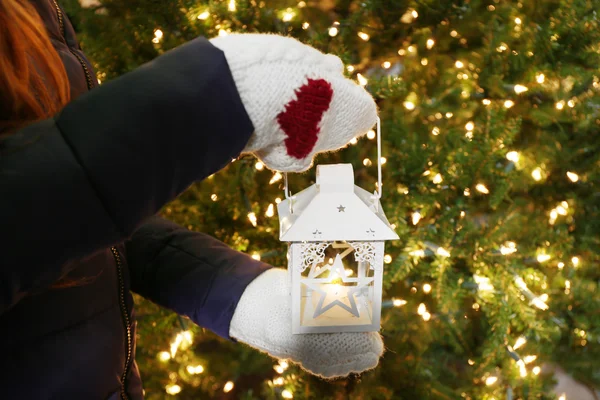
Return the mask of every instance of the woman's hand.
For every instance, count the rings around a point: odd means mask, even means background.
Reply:
[[[252,152],[270,169],[289,172],[300,172],[309,169],[315,154],[339,149],[347,144],[350,140],[367,132],[375,124],[377,116],[377,106],[367,91],[343,75],[344,65],[338,57],[325,54],[292,38],[269,34],[233,34],[211,39],[211,43],[224,52],[243,104],[256,130],[243,152]]]
[[[293,361],[311,373],[326,378],[344,377],[351,373],[359,373],[377,366],[384,349],[380,334],[376,332],[354,333],[292,334],[292,317],[289,276],[286,270],[273,268],[261,274],[247,286],[238,304],[230,324],[230,336],[274,357]]]

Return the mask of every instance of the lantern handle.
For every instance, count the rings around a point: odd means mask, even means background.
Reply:
[[[381,199],[382,195],[382,167],[381,144],[381,121],[378,115],[376,124],[377,136],[377,159],[378,173],[377,190],[374,196],[377,200]]]
[[[291,196],[289,190],[288,175],[287,171],[283,173],[284,179],[284,191],[286,199],[288,200],[290,213],[293,214],[293,201],[295,198],[295,196]]]

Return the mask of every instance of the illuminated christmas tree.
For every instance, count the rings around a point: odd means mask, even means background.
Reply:
[[[435,1],[362,0],[294,1],[101,0],[81,5],[75,0],[64,1],[84,48],[95,64],[100,80],[110,80],[194,37],[224,35],[233,32],[272,32],[293,36],[326,52],[339,54],[347,64],[347,74],[366,87],[379,102],[383,137],[384,208],[401,239],[386,246],[382,332],[388,350],[378,368],[361,376],[332,382],[321,381],[284,362],[279,363],[243,345],[228,342],[138,297],[139,336],[137,357],[148,399],[172,397],[184,399],[541,399],[554,399],[552,374],[541,367],[559,365],[589,388],[600,387],[600,297],[597,293],[600,276],[600,24],[597,18],[598,0],[528,2],[491,0]],[[286,267],[286,245],[278,240],[277,202],[284,197],[282,175],[268,170],[248,156],[193,187],[163,210],[165,216],[193,230],[208,232],[232,246],[274,265]],[[372,190],[377,179],[377,155],[373,131],[366,138],[350,143],[345,150],[318,158],[317,163],[353,163],[357,185]],[[292,191],[308,187],[314,181],[314,172],[289,176]]]

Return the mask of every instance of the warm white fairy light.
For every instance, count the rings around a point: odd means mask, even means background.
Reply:
[[[162,30],[158,29],[157,28],[154,32],[154,37],[152,40],[153,43],[159,43],[163,36],[163,34]]]
[[[428,311],[424,312],[422,316],[423,320],[427,322],[428,321],[431,319],[431,315]]]
[[[572,99],[568,101],[567,104],[570,108],[573,108],[575,105],[575,103]]]
[[[387,264],[390,264],[392,261],[392,256],[388,254],[385,254],[384,258],[384,262]]]
[[[510,100],[506,100],[504,103],[504,107],[508,109],[514,106],[514,101]]]
[[[514,87],[514,90],[516,94],[520,94],[529,90],[528,89],[526,86],[518,84],[517,83]]]
[[[423,249],[419,249],[417,250],[411,251],[409,254],[413,256],[420,257],[424,257],[425,255],[425,251]]]
[[[462,61],[458,60],[455,63],[455,67],[458,68],[462,68],[464,67],[464,63]]]
[[[222,29],[220,29],[218,33],[219,36],[224,37],[222,36],[227,36],[228,34],[228,32],[226,30]]]
[[[375,131],[373,130],[369,130],[367,133],[367,138],[371,140],[375,139],[376,135]]]
[[[432,181],[434,184],[438,184],[442,182],[443,180],[443,178],[441,174],[439,173],[433,177]]]
[[[476,186],[476,190],[480,192],[481,193],[485,194],[489,194],[490,193],[488,188],[483,184],[482,183],[478,183]]]
[[[284,399],[293,399],[293,395],[292,392],[287,389],[284,389],[281,394]]]
[[[518,17],[517,16],[514,20],[517,25],[520,25],[522,22],[522,20]]]
[[[545,79],[545,75],[542,73],[538,73],[536,76],[536,81],[541,84],[542,83],[544,83]]]
[[[498,381],[498,378],[495,376],[490,376],[485,379],[486,386],[490,386],[494,384]]]
[[[400,299],[394,299],[393,298],[392,303],[394,307],[399,307],[403,306],[407,304],[407,301]]]
[[[459,34],[458,33],[456,30],[452,30],[450,33],[450,36],[455,37]]]
[[[538,254],[536,258],[539,263],[542,263],[547,261],[551,259],[551,256],[547,254]]]
[[[371,38],[370,37],[367,33],[363,32],[358,32],[357,34],[363,41],[367,41]]]
[[[273,203],[270,203],[265,213],[266,216],[269,217],[269,218],[274,216],[274,207]]]
[[[468,131],[473,131],[475,126],[474,127],[474,122],[470,121],[465,124],[465,129]]]
[[[210,12],[207,10],[199,14],[197,18],[200,20],[205,20],[210,16]]]
[[[569,293],[570,295],[571,284],[572,283],[568,280],[565,280],[565,289],[564,293],[568,295]]]
[[[227,381],[223,388],[223,392],[227,393],[231,391],[234,387],[234,383],[231,381]]]
[[[255,228],[257,225],[257,218],[255,213],[253,212],[249,212],[247,215],[248,219]]]
[[[251,257],[256,260],[260,261],[261,259],[261,255],[258,253],[253,253]]]
[[[181,392],[182,388],[179,385],[175,384],[167,384],[169,385],[165,386],[165,390],[168,394],[173,395],[175,395]]]
[[[218,195],[214,193],[210,195],[212,196],[210,197],[212,201],[216,202],[218,199]]]
[[[382,165],[385,165],[387,162],[387,158],[385,157],[381,157],[380,160]]]
[[[328,34],[332,37],[336,37],[339,32],[337,27],[330,27],[328,31]]]
[[[382,63],[382,67],[385,69],[389,69],[391,66],[391,62],[387,61],[386,61]]]
[[[567,400],[567,397],[565,393],[563,393],[563,394],[559,396],[558,400]]]
[[[275,183],[279,181],[283,178],[282,174],[279,172],[275,172],[275,173],[272,177],[269,182],[269,184],[271,184]]]
[[[367,167],[371,166],[372,165],[372,161],[368,158],[365,158],[363,161],[363,165]]]
[[[303,8],[307,6],[305,5],[307,5],[305,1],[301,1],[297,4],[298,8]]]
[[[491,100],[489,99],[483,99],[482,102],[485,106],[486,104],[486,106],[491,104]]]
[[[284,378],[282,377],[278,377],[274,379],[273,380],[273,384],[276,386],[280,386],[284,384],[285,382]]]
[[[523,359],[526,364],[528,364],[536,360],[537,358],[537,356],[535,355],[527,355],[529,356],[525,356]]]
[[[426,311],[427,313],[426,305],[424,303],[420,303],[417,309],[417,313],[422,316]]]
[[[558,217],[558,213],[556,209],[554,209],[550,211],[549,222],[550,225],[554,225]]]
[[[559,270],[560,269],[563,269],[565,264],[563,263],[565,262],[558,262],[557,266]]]
[[[549,307],[542,298],[538,297],[536,297],[531,300],[531,304],[532,304],[537,308],[543,310],[547,310]]]
[[[521,359],[517,361],[517,365],[519,368],[520,376],[522,377],[526,377],[527,375],[527,371],[525,363],[522,359]]]
[[[540,181],[542,178],[542,172],[541,168],[537,167],[532,171],[531,175],[535,181]]]
[[[358,143],[358,139],[356,138],[354,138],[350,140],[349,143],[349,144],[354,145]]]
[[[306,30],[307,29],[310,27],[310,23],[308,22],[303,22],[302,27],[302,29]]]
[[[516,243],[511,241],[508,241],[500,247],[500,250],[501,254],[506,255],[512,254],[516,252],[517,252]]]
[[[430,293],[432,289],[431,285],[427,283],[423,285],[423,292],[426,294]]]
[[[473,277],[478,286],[478,290],[486,292],[493,291],[494,289],[493,285],[490,283],[490,279],[486,277],[485,277],[475,274]]]
[[[282,199],[278,197],[275,199],[275,203],[278,204],[282,201]]]
[[[416,47],[413,45],[411,45],[407,48],[409,53],[415,53],[416,51]]]
[[[541,368],[539,366],[535,366],[532,370],[533,374],[535,375],[539,375],[541,371]]]
[[[275,365],[273,368],[277,373],[281,374],[286,370],[280,365]]]
[[[193,375],[202,373],[203,371],[204,373],[204,367],[201,365],[194,366],[190,365],[189,364],[186,368],[189,374]]]
[[[506,158],[514,163],[516,163],[519,161],[520,157],[519,153],[516,151],[511,151],[506,154]]]
[[[577,182],[579,179],[579,175],[573,172],[569,171],[565,173],[570,181],[571,180],[573,182]]]
[[[432,135],[436,136],[440,134],[440,130],[439,127],[434,127],[431,132],[432,134]]]
[[[366,86],[368,83],[368,79],[363,76],[362,74],[358,73],[357,74],[357,79],[360,85],[362,86]]]
[[[165,362],[171,359],[171,356],[169,352],[163,351],[159,353],[158,352],[158,356],[159,360]]]
[[[287,22],[289,22],[294,18],[295,14],[290,8],[283,13],[282,21]]]
[[[469,139],[471,141],[473,139],[473,135],[474,136],[472,131],[469,131],[465,133],[465,137]]]
[[[431,49],[435,45],[435,41],[433,39],[429,39],[426,41],[426,45],[427,49]]]
[[[513,344],[513,349],[516,350],[520,348],[527,343],[526,337],[520,336],[516,341],[514,345]]]
[[[573,256],[575,257],[572,257],[571,261],[574,267],[578,267],[578,266],[580,262],[579,258],[577,256]]]
[[[265,166],[264,165],[261,161],[257,161],[255,164],[255,166],[256,170],[261,171],[263,170]]]
[[[399,48],[398,53],[400,56],[404,56],[406,54],[406,50],[404,49],[400,49]]]
[[[236,4],[235,0],[230,0],[228,4],[228,10],[232,12],[236,11]]]
[[[442,247],[438,247],[436,251],[437,254],[444,257],[449,257],[452,255],[447,250]]]
[[[345,269],[345,274],[347,277],[352,276],[353,272],[353,270],[351,269]]]
[[[560,100],[562,101],[560,101],[555,104],[555,108],[559,110],[562,110],[563,109],[565,104],[564,101]]]
[[[414,110],[415,106],[415,104],[413,102],[409,101],[405,101],[403,104],[406,109],[409,110]]]

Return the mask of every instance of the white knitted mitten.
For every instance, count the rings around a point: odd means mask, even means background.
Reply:
[[[376,367],[384,350],[383,342],[379,333],[375,332],[351,333],[292,334],[291,320],[292,320],[289,277],[287,270],[274,268],[264,272],[247,286],[238,304],[230,325],[230,336],[276,358],[291,360],[313,374],[326,378],[344,377],[351,373],[359,373]]]
[[[346,145],[351,139],[367,132],[376,123],[377,111],[376,104],[367,91],[343,75],[344,64],[337,56],[325,54],[292,38],[269,34],[233,34],[211,39],[211,43],[224,52],[237,88],[245,108],[256,130],[243,152],[252,152],[270,169],[288,172],[300,172],[309,169],[316,153],[336,150]]]

